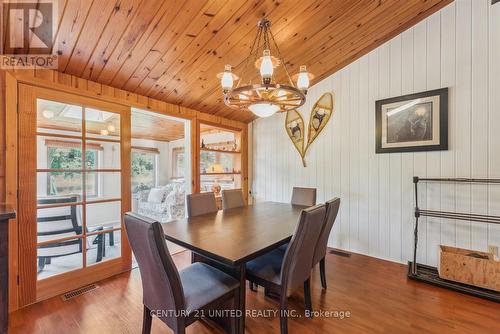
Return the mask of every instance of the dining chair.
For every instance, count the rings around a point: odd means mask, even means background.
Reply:
[[[291,204],[296,205],[308,206],[312,206],[316,205],[316,192],[317,192],[316,188],[293,187],[291,202]]]
[[[293,188],[291,202],[292,205],[308,206],[312,206],[316,205],[316,192],[317,192],[316,188],[294,187]],[[280,246],[279,249],[284,252],[285,252],[288,247],[288,243],[287,243]]]
[[[305,306],[312,316],[312,305],[310,287],[310,278],[312,263],[316,248],[316,244],[321,232],[326,213],[325,204],[315,206],[305,209],[301,213],[298,224],[285,254],[278,249],[267,253],[247,263],[246,268],[247,279],[251,284],[255,283],[274,293],[280,294],[280,326],[282,334],[288,333],[287,324],[288,297],[298,286],[303,285],[304,291]]]
[[[326,215],[321,233],[317,242],[315,252],[313,259],[313,263],[312,267],[316,266],[319,262],[320,266],[320,272],[321,282],[323,289],[327,289],[326,275],[325,268],[325,259],[327,248],[329,236],[336,219],[337,215],[339,211],[340,203],[340,198],[335,198],[330,200],[325,203],[326,207]]]
[[[228,190],[222,190],[222,206],[224,210],[230,209],[232,208],[241,207],[245,205],[242,189],[230,189]]]
[[[234,278],[215,268],[203,263],[195,263],[178,272],[169,252],[160,223],[156,221],[140,215],[128,212],[125,216],[125,226],[127,235],[138,264],[141,276],[143,291],[143,302],[144,308],[142,333],[147,334],[151,332],[152,316],[154,315],[167,325],[175,334],[185,334],[185,328],[197,320],[197,314],[201,314],[200,310],[207,310],[219,308],[225,303],[229,309],[236,309],[239,304],[239,282]],[[236,334],[238,325],[236,317],[231,317],[232,332]]]
[[[212,191],[207,193],[187,194],[187,207],[188,217],[192,217],[214,212],[218,211],[216,203],[215,195]]]

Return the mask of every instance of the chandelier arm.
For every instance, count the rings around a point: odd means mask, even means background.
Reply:
[[[281,101],[277,101],[276,104],[286,106],[298,107],[301,105],[294,103],[289,103]]]
[[[282,56],[278,46],[275,40],[273,33],[270,31],[271,38],[275,47],[277,51],[278,56],[282,64],[290,84],[292,87],[296,87],[295,86],[288,71],[286,64],[283,57]]]

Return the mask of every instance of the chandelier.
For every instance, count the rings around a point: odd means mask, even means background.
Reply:
[[[224,103],[231,108],[239,110],[249,110],[259,117],[268,117],[277,112],[284,112],[298,108],[305,103],[305,97],[312,75],[306,71],[306,66],[300,66],[300,72],[294,76],[295,84],[290,76],[285,63],[270,28],[271,22],[265,18],[257,23],[258,30],[251,47],[249,56],[242,62],[243,66],[242,75],[247,75],[249,80],[244,80],[233,73],[231,65],[225,65],[225,71],[218,74],[224,95]],[[286,76],[288,83],[284,84],[276,82],[277,70],[281,70]],[[259,75],[252,75],[248,66],[252,63],[259,72]]]

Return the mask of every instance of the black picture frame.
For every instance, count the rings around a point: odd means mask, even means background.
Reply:
[[[432,90],[418,93],[405,95],[376,101],[375,133],[376,135],[375,146],[376,153],[391,153],[414,152],[448,150],[448,88],[442,88],[440,89]],[[382,132],[383,134],[382,124],[383,106],[395,103],[415,100],[417,99],[433,97],[439,96],[439,143],[430,145],[426,144],[415,146],[404,146],[404,143],[397,147],[383,147],[382,142]]]

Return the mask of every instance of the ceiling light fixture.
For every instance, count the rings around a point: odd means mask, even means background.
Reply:
[[[55,115],[54,111],[46,109],[47,110],[43,110],[42,115],[43,113],[44,118],[48,119],[52,119]]]
[[[224,72],[218,74],[223,92],[225,104],[233,109],[242,110],[249,110],[259,117],[268,117],[279,111],[284,112],[298,108],[305,103],[305,97],[312,75],[306,71],[306,66],[300,66],[300,71],[296,76],[296,85],[289,74],[274,37],[270,29],[271,22],[265,18],[258,22],[258,31],[251,47],[249,56],[243,62],[242,75],[248,76],[248,81],[242,82],[241,78],[232,73],[232,65],[225,65]],[[280,65],[288,82],[288,84],[276,83],[276,70]],[[254,66],[259,71],[260,79],[258,83],[253,83],[252,79],[259,76],[252,75],[248,69],[252,59]],[[271,55],[274,51],[278,58]],[[233,88],[235,81],[237,85]]]

